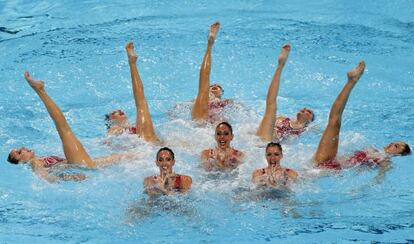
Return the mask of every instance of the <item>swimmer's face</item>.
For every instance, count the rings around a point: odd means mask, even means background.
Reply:
[[[156,164],[159,168],[161,174],[163,173],[165,174],[170,173],[172,172],[172,168],[175,163],[175,160],[172,155],[168,150],[163,150],[159,152],[157,157]]]
[[[221,98],[221,97],[223,93],[223,89],[221,88],[222,87],[216,84],[213,85],[211,85],[210,88],[210,93],[214,94],[215,97],[220,98]]]
[[[113,111],[107,115],[108,120],[112,122],[114,124],[122,123],[126,121],[124,120],[127,120],[127,117],[125,113],[121,110],[115,110]]]
[[[298,121],[302,122],[303,123],[308,123],[312,121],[313,121],[314,117],[313,111],[307,108],[303,108],[298,112],[296,116]]]
[[[22,147],[18,149],[14,149],[9,153],[10,157],[17,161],[19,162],[17,163],[25,163],[29,161],[35,156],[34,152],[24,147]]]
[[[393,142],[384,147],[384,151],[389,154],[392,155],[403,155],[405,150],[408,145],[404,142],[399,141],[397,142]]]
[[[230,148],[230,144],[233,138],[233,135],[230,129],[227,125],[223,124],[218,125],[215,132],[215,137],[217,144],[217,146],[221,149],[223,149]]]
[[[266,159],[270,167],[279,167],[280,165],[280,161],[283,157],[283,155],[280,149],[276,146],[271,146],[266,149]]]

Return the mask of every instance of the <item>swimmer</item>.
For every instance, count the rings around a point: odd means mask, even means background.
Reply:
[[[136,134],[141,137],[148,142],[158,142],[159,140],[156,134],[149,110],[147,102],[145,98],[144,93],[143,83],[140,77],[137,66],[137,56],[134,50],[134,46],[132,42],[128,42],[125,47],[128,58],[128,61],[130,69],[132,84],[136,108],[136,126],[132,126],[123,110],[116,110],[106,115],[106,118],[108,130],[108,135],[121,134],[125,133],[130,134]]]
[[[164,147],[159,149],[156,155],[156,164],[159,169],[159,175],[151,176],[144,178],[144,192],[151,196],[164,195],[168,195],[175,192],[185,193],[191,188],[192,180],[190,176],[179,174],[174,173],[172,169],[175,163],[175,157],[173,152],[170,148]]]
[[[216,84],[210,85],[211,61],[211,53],[214,42],[218,31],[220,26],[220,22],[214,22],[210,27],[208,39],[208,43],[206,51],[200,68],[199,81],[199,87],[198,94],[195,100],[194,105],[192,109],[192,120],[204,120],[213,122],[219,120],[219,115],[223,108],[228,105],[232,103],[232,101],[228,99],[222,99],[222,95],[224,91],[220,85]]]
[[[278,60],[278,64],[270,85],[268,90],[265,113],[258,129],[256,135],[265,140],[270,141],[275,137],[280,141],[292,135],[298,135],[304,132],[309,123],[314,120],[314,115],[312,110],[305,108],[301,109],[297,114],[295,120],[284,116],[276,116],[277,108],[277,99],[279,88],[281,74],[286,62],[291,49],[290,45],[287,44],[282,47]]]
[[[61,164],[73,164],[85,166],[89,168],[94,168],[112,163],[130,155],[126,154],[121,154],[93,159],[92,160],[81,143],[72,131],[62,112],[52,99],[48,95],[44,87],[44,82],[40,80],[34,80],[26,70],[24,76],[29,84],[38,95],[44,104],[55,125],[61,139],[64,153],[66,158],[62,158],[54,156],[44,157],[37,157],[34,152],[24,147],[11,150],[8,157],[8,162],[15,164],[22,164],[29,163],[36,175],[37,175],[49,182],[65,181],[70,180],[78,181],[83,180],[86,178],[84,174],[66,174],[58,176],[49,175],[48,169]]]
[[[252,175],[252,182],[258,186],[263,187],[277,188],[284,187],[288,187],[290,183],[296,180],[299,174],[294,170],[287,168],[281,167],[280,162],[283,158],[282,146],[278,143],[271,142],[266,145],[266,154],[265,154],[268,165],[267,167],[255,170]]]
[[[339,141],[339,136],[341,125],[342,115],[346,105],[347,101],[352,90],[364,72],[365,66],[365,62],[361,61],[356,67],[347,73],[348,78],[347,82],[332,105],[329,116],[328,124],[321,138],[317,149],[313,157],[314,162],[316,167],[328,169],[338,170],[359,165],[366,165],[372,167],[386,167],[390,162],[390,158],[393,156],[402,155],[401,156],[410,154],[411,149],[407,143],[399,141],[390,143],[381,150],[374,148],[355,152],[353,155],[341,158],[337,158],[337,154]]]
[[[209,171],[230,171],[236,169],[243,161],[245,156],[244,153],[238,150],[231,147],[230,144],[233,139],[233,132],[232,128],[230,124],[226,122],[220,122],[216,127],[215,134],[215,138],[218,145],[213,149],[207,149],[202,152],[201,156],[202,166],[204,170]]]

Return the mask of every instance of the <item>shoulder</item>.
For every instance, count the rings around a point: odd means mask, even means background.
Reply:
[[[202,151],[201,154],[202,157],[209,157],[211,153],[215,150],[211,149],[206,149]]]
[[[155,174],[154,176],[149,176],[144,178],[144,184],[150,184],[158,180],[158,178]]]
[[[108,130],[108,132],[107,130],[108,135],[114,135],[121,134],[123,131],[123,127],[116,125],[112,125]]]
[[[244,157],[244,153],[242,151],[232,148],[232,155],[239,157]]]
[[[34,158],[36,159],[32,159],[30,162],[30,163],[32,167],[32,168],[36,169],[40,168],[44,168],[44,160],[43,162],[42,158]]]
[[[284,171],[290,178],[297,178],[299,174],[298,175],[297,171],[294,170],[289,168],[285,168]]]
[[[192,183],[192,179],[191,177],[186,175],[176,174],[176,178],[175,186],[182,192],[187,192],[191,187]]]
[[[261,169],[257,169],[253,172],[252,176],[253,174],[253,177],[256,177],[266,174],[266,168],[259,168]]]
[[[179,174],[180,175],[177,175],[183,183],[190,184],[190,186],[192,182],[192,178],[191,176]]]
[[[276,122],[285,121],[287,120],[288,122],[290,119],[290,118],[286,116],[282,115],[276,117]]]

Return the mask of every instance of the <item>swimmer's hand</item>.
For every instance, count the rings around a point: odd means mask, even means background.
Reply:
[[[144,192],[149,195],[151,196],[158,195],[167,195],[171,192],[163,186],[165,186],[165,181],[164,181],[159,177],[147,177],[144,181]]]
[[[267,182],[267,186],[271,187],[275,187],[284,186],[287,184],[287,180],[283,173],[279,171],[273,171],[275,172],[268,173]]]

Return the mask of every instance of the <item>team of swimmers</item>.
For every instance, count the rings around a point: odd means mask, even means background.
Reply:
[[[263,168],[254,170],[252,174],[252,182],[261,187],[286,187],[300,175],[293,169],[282,167],[283,151],[280,142],[290,136],[297,136],[306,131],[306,127],[314,120],[314,114],[312,110],[304,108],[297,113],[295,119],[277,115],[277,99],[282,71],[286,63],[291,49],[290,45],[284,45],[280,52],[276,69],[268,89],[265,112],[255,134],[264,141],[269,142],[265,149],[265,157],[268,165]],[[245,153],[230,146],[233,139],[233,128],[228,122],[222,121],[223,108],[232,104],[232,100],[222,98],[223,88],[217,84],[210,84],[211,60],[212,48],[220,26],[217,21],[210,26],[207,48],[200,68],[199,85],[198,93],[191,111],[192,119],[196,121],[205,121],[216,124],[215,134],[216,148],[205,149],[201,153],[201,166],[206,171],[230,171],[235,169],[244,161]],[[42,101],[54,123],[61,139],[65,158],[53,156],[45,157],[39,157],[31,150],[24,147],[11,150],[8,157],[9,162],[15,164],[22,164],[29,163],[36,175],[50,182],[56,182],[62,180],[74,180],[79,181],[87,178],[82,173],[76,174],[62,174],[57,176],[49,173],[49,169],[56,165],[63,164],[75,164],[90,168],[95,168],[117,162],[124,158],[133,159],[136,155],[129,153],[115,154],[104,157],[92,159],[71,129],[62,112],[45,90],[43,81],[33,79],[28,71],[23,76]],[[329,116],[328,123],[322,135],[313,159],[315,167],[332,170],[337,170],[358,165],[365,165],[383,167],[388,165],[392,156],[410,154],[411,150],[407,143],[400,141],[390,143],[381,150],[374,148],[358,151],[350,156],[337,157],[342,115],[351,92],[364,72],[365,62],[361,61],[358,65],[347,73],[347,81],[332,105]],[[156,133],[145,97],[143,85],[137,66],[137,56],[135,52],[133,43],[129,42],[125,47],[128,59],[136,108],[136,115],[135,126],[130,123],[125,113],[121,110],[114,110],[106,115],[107,135],[128,134],[135,134],[148,142],[157,144],[161,142]],[[173,168],[175,161],[174,151],[167,147],[162,147],[156,154],[155,162],[159,170],[159,175],[146,177],[144,181],[145,192],[149,195],[165,195],[175,192],[186,192],[191,188],[192,180],[190,176],[174,173]]]

